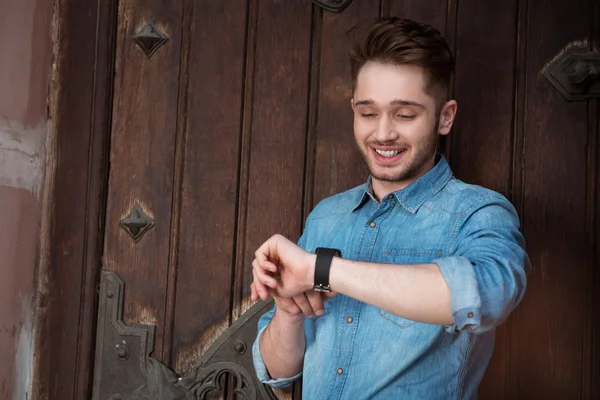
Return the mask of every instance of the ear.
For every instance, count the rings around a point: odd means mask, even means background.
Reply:
[[[355,111],[354,99],[352,97],[351,102],[351,106],[353,111]]]
[[[438,132],[441,135],[445,135],[449,134],[455,118],[457,111],[457,102],[454,100],[450,100],[444,104],[440,113],[439,119]]]

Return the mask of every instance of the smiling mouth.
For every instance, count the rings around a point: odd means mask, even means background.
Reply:
[[[393,157],[405,151],[406,149],[385,150],[376,149],[374,149],[376,153],[384,157],[389,158]]]

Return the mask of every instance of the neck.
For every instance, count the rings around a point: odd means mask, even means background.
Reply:
[[[435,165],[435,155],[431,159],[422,166],[418,172],[405,179],[395,181],[381,180],[372,176],[372,188],[375,198],[379,201],[390,193],[404,189],[409,185],[431,170]]]

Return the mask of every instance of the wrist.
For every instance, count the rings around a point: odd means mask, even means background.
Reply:
[[[312,290],[314,285],[315,268],[317,255],[309,253],[308,258],[307,256],[306,271],[306,279],[304,283],[305,287],[306,287],[305,291]]]
[[[291,313],[284,310],[283,308],[277,307],[275,313],[275,314],[273,319],[282,324],[290,325],[294,325],[303,324],[305,316],[301,312],[296,314]]]

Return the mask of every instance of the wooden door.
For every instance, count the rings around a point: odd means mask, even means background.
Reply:
[[[253,306],[249,300],[250,262],[257,246],[275,232],[297,240],[305,218],[318,200],[364,182],[367,174],[352,138],[351,89],[345,46],[346,31],[357,23],[381,15],[405,16],[431,24],[444,32],[456,54],[457,66],[454,89],[460,109],[456,127],[443,149],[459,179],[489,187],[507,195],[519,209],[534,269],[523,305],[499,330],[493,359],[480,391],[482,398],[589,398],[599,394],[597,321],[592,308],[599,301],[593,289],[598,283],[598,164],[599,100],[567,102],[542,74],[547,65],[568,46],[599,50],[600,7],[595,0],[562,1],[398,0],[311,1],[307,0],[119,0],[108,183],[94,393],[100,398],[127,394],[124,381],[141,382],[148,394],[164,383],[175,399],[180,394],[179,376],[185,378],[231,325]],[[322,8],[347,4],[339,14]],[[233,397],[234,381],[226,392]],[[281,399],[292,394],[278,392]]]

